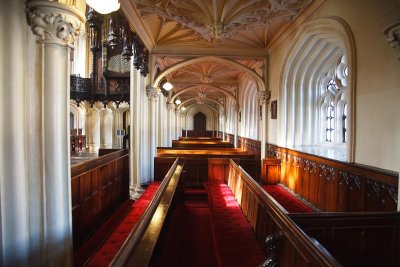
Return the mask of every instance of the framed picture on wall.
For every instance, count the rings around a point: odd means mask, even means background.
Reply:
[[[277,119],[277,100],[273,100],[275,101],[271,101],[270,111],[271,115],[271,119]]]

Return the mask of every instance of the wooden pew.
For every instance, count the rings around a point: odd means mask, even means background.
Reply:
[[[149,266],[159,238],[169,214],[177,202],[181,202],[183,197],[183,188],[181,182],[181,174],[183,167],[183,162],[177,158],[163,180],[153,199],[140,219],[137,223],[124,244],[115,257],[110,265],[111,266],[127,266],[144,267]]]
[[[261,241],[267,236],[271,247],[276,247],[275,251],[271,250],[269,255],[281,266],[302,266],[307,262],[312,266],[338,266],[339,262],[345,266],[399,266],[400,262],[400,212],[381,212],[323,213],[291,214],[285,210],[270,196],[233,160],[229,160],[229,175],[224,179],[231,189],[242,208],[243,212]],[[228,160],[217,159],[216,163],[221,162],[221,168],[227,169]]]
[[[279,266],[341,266],[341,264],[322,246],[316,240],[309,237],[290,219],[286,211],[270,196],[261,188],[259,184],[246,173],[235,161],[228,159],[224,162],[218,159],[222,165],[228,164],[229,168],[229,172],[228,176],[223,178],[235,196],[243,212],[253,229],[261,245],[265,247],[270,264],[276,263]],[[218,176],[211,179],[220,179]],[[266,245],[265,241],[267,236],[268,241]]]
[[[74,250],[78,249],[81,244],[85,240],[123,203],[129,199],[129,155],[127,150],[120,150],[102,156],[73,165],[71,169],[71,184],[73,232]]]
[[[174,161],[177,156],[184,161],[185,167],[182,179],[184,180],[185,186],[193,187],[202,187],[204,182],[208,180],[208,158],[239,158],[246,162],[246,166],[257,178],[260,162],[255,159],[255,155],[233,148],[221,148],[210,150],[198,149],[194,150],[186,149],[164,148],[157,148],[157,157],[154,158],[154,169],[155,177],[163,177]]]

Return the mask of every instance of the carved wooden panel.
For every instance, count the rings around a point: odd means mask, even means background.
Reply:
[[[275,159],[281,159],[281,169],[279,178],[277,182],[282,183],[301,196],[315,206],[323,211],[393,211],[397,209],[397,200],[398,174],[391,172],[386,172],[368,167],[340,162],[279,147],[272,145],[267,145],[267,155]],[[264,169],[261,171],[268,171]]]

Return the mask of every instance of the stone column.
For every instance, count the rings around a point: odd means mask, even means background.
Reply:
[[[158,119],[158,115],[156,111],[157,102],[159,98],[160,93],[160,89],[153,87],[147,87],[146,89],[146,93],[147,97],[150,102],[150,153],[149,157],[150,163],[150,169],[152,180],[154,180],[154,157],[156,156],[157,142],[158,131],[157,128]]]
[[[235,105],[234,108],[235,112],[234,127],[234,147],[237,148],[238,146],[238,132],[239,116],[239,105]]]
[[[130,134],[129,132],[130,140],[129,142],[130,146],[129,150],[130,152],[130,195],[132,199],[136,199],[140,196],[143,191],[141,187],[141,172],[140,147],[141,143],[140,136],[140,127],[139,125],[141,116],[140,109],[141,104],[140,91],[140,75],[139,71],[135,69],[133,57],[131,57],[130,68]]]
[[[34,238],[44,239],[44,258],[47,266],[72,266],[72,224],[70,179],[69,134],[69,127],[70,101],[69,97],[70,85],[70,53],[71,45],[83,29],[84,15],[76,6],[73,7],[53,1],[27,1],[27,14],[28,20],[34,34],[40,36],[39,43],[42,48],[40,67],[42,82],[39,89],[42,93],[42,116],[41,121],[43,142],[42,146],[43,162],[39,163],[38,168],[42,168],[43,193],[42,206],[44,211],[43,226],[43,231],[40,236]],[[79,8],[82,8],[81,2]]]
[[[269,91],[259,91],[258,94],[257,92],[259,101],[262,106],[262,114],[260,114],[262,119],[260,121],[262,129],[261,144],[261,159],[265,158],[266,156],[266,151],[267,131],[267,120],[268,122],[267,115],[267,108],[269,101],[270,103],[271,92]]]
[[[226,141],[227,140],[226,136],[227,120],[227,116],[225,112],[224,111],[223,118],[223,141]]]
[[[167,108],[168,112],[167,117],[167,132],[168,146],[172,146],[173,134],[174,131],[173,130],[174,125],[173,124],[173,119],[175,107],[175,104],[171,103],[167,103]]]

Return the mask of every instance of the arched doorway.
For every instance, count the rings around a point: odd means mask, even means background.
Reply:
[[[196,134],[200,136],[205,134],[206,130],[206,115],[201,112],[198,112],[198,113],[194,115],[194,130]]]

